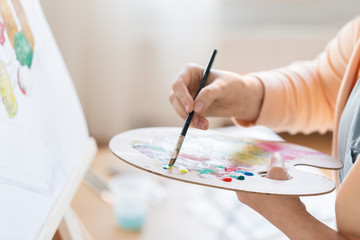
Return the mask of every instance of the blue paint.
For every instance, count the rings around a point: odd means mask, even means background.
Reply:
[[[247,176],[251,176],[255,175],[251,172],[240,170],[238,169],[235,171],[243,174]]]

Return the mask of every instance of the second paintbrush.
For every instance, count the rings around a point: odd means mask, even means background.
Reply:
[[[175,148],[172,154],[168,165],[163,168],[170,169],[171,169],[175,163],[177,159],[186,134],[191,122],[192,118],[194,114],[194,110],[192,112],[188,114],[186,119],[181,133],[179,137]],[[211,57],[209,62],[203,73],[201,81],[196,93],[194,97],[194,101],[201,90],[205,85],[209,74],[210,74],[210,70],[214,61],[217,51],[215,48],[214,50]]]

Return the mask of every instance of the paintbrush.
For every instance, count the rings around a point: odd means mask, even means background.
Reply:
[[[192,112],[188,114],[184,124],[183,128],[179,137],[175,148],[171,156],[171,158],[168,165],[163,168],[170,169],[171,169],[175,163],[179,154],[182,145],[186,134],[191,122],[192,118],[194,114],[194,110]],[[214,61],[217,51],[218,50],[214,49],[211,57],[209,62],[207,66],[204,70],[200,84],[194,97],[194,101],[201,90],[205,85],[208,77],[210,73],[210,70]]]
[[[106,181],[102,179],[96,174],[94,173],[90,170],[89,169],[85,176],[84,181],[84,183],[88,186],[96,193],[97,193],[102,200],[111,205],[114,201],[114,197],[110,190]]]

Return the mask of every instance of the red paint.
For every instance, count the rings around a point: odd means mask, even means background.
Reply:
[[[220,180],[227,182],[231,182],[232,180],[232,178],[230,177],[225,177]]]
[[[20,75],[19,70],[18,68],[17,77],[19,88],[24,95],[26,95],[26,91],[22,86],[20,80]]]

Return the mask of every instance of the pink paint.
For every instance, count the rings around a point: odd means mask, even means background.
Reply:
[[[228,172],[235,172],[236,170],[236,168],[234,167],[225,167],[225,171]]]
[[[4,31],[5,33],[5,28],[3,23],[0,23],[0,44],[3,46],[5,42],[5,38]]]
[[[292,148],[292,149],[289,148],[285,145],[274,143],[257,143],[259,144],[255,144],[263,150],[263,151],[271,153],[278,152],[283,158],[287,160],[291,160],[308,156],[308,155],[321,154],[320,152],[309,149],[296,149]]]
[[[271,152],[269,153],[275,152],[279,152],[283,147],[278,144],[274,143],[259,143],[255,145],[259,147],[265,152]]]
[[[209,158],[201,157],[192,155],[185,153],[180,153],[180,155],[179,156],[184,158],[193,160],[197,161],[204,162],[209,160]]]
[[[237,170],[243,171],[246,171],[251,172],[252,170],[248,168],[236,168],[235,172]]]

